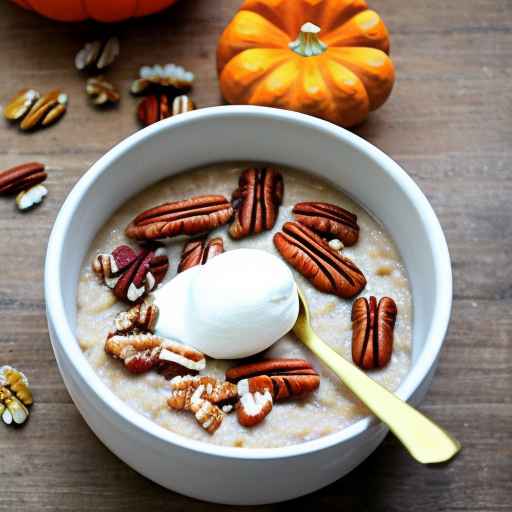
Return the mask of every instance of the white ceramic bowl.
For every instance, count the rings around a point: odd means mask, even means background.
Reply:
[[[45,272],[45,293],[50,336],[62,377],[75,404],[90,427],[107,447],[133,468],[159,484],[186,495],[209,501],[232,504],[261,504],[285,500],[309,493],[340,478],[366,458],[382,441],[388,430],[373,418],[364,419],[339,432],[298,445],[271,449],[250,449],[216,446],[182,437],[166,430],[131,409],[111,392],[95,373],[83,355],[75,338],[76,293],[80,267],[90,244],[98,230],[116,209],[130,197],[156,181],[185,169],[228,160],[261,160],[306,169],[333,182],[363,204],[383,222],[395,241],[408,270],[413,294],[414,311],[412,368],[398,390],[398,396],[417,405],[427,391],[434,372],[449,320],[452,295],[451,266],[446,242],[439,223],[428,201],[408,175],[392,160],[372,145],[348,131],[318,119],[289,111],[258,107],[223,106],[204,109],[167,119],[134,134],[116,146],[93,165],[72,190],[59,213],[49,240]]]

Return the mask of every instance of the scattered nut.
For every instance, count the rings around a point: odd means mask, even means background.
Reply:
[[[75,67],[80,71],[101,71],[113,63],[113,62],[119,54],[120,48],[119,40],[115,37],[111,37],[105,41],[101,41],[97,40],[92,42],[86,43],[84,47],[78,51],[75,57]]]
[[[141,99],[137,108],[137,115],[140,122],[143,126],[148,126],[168,117],[171,115],[169,109],[169,100],[166,94],[153,94]]]
[[[9,425],[12,424],[21,425],[26,421],[29,415],[29,411],[27,407],[33,403],[32,394],[30,390],[28,380],[23,373],[10,366],[2,366],[0,369],[0,416],[5,424]]]
[[[141,67],[139,73],[139,78],[132,83],[131,88],[131,92],[136,95],[145,92],[151,88],[168,88],[172,90],[183,91],[187,91],[191,89],[194,79],[194,74],[186,70],[182,67],[174,64],[167,64],[163,66],[158,65]]]
[[[37,162],[28,162],[0,172],[0,195],[7,194],[14,194],[38,185],[46,180],[47,176],[45,169],[45,165]]]
[[[342,241],[338,239],[331,239],[328,243],[329,247],[335,251],[341,252],[344,247],[344,245]]]
[[[24,117],[35,102],[39,99],[40,95],[38,91],[31,89],[23,89],[18,92],[15,97],[8,102],[3,111],[5,118],[11,121],[16,121]]]
[[[89,78],[86,83],[86,93],[91,97],[94,104],[100,106],[108,104],[114,104],[120,101],[120,95],[117,89],[110,83],[101,76],[97,77]]]
[[[16,205],[20,211],[25,211],[30,209],[41,203],[48,193],[47,189],[43,185],[39,184],[30,188],[30,189],[21,191],[16,197]]]
[[[138,304],[126,312],[122,312],[118,314],[114,321],[115,329],[115,333],[142,332],[148,332],[153,333],[155,328],[159,313],[157,305],[145,303]]]
[[[51,125],[64,115],[68,99],[67,95],[58,90],[53,90],[40,98],[34,103],[19,125],[20,129],[25,130],[31,130],[40,127],[45,127]]]
[[[172,116],[195,110],[196,107],[193,101],[186,95],[181,95],[174,98],[172,104]]]
[[[192,239],[185,244],[181,257],[180,263],[178,267],[178,274],[193,267],[199,265],[203,265],[212,258],[224,252],[223,238],[219,237],[214,238],[208,241],[204,238]]]
[[[252,393],[249,392],[242,395],[236,407],[238,420],[241,425],[247,427],[252,427],[262,422],[267,415],[271,412],[273,405],[273,400],[270,391],[266,390],[262,393],[258,392]]]

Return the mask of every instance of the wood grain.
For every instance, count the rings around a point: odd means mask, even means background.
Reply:
[[[485,0],[410,2],[403,0],[376,0],[370,3],[381,12],[392,33],[392,54],[397,67],[397,84],[390,101],[356,132],[384,150],[405,167],[431,200],[444,228],[452,254],[455,282],[453,316],[438,372],[422,409],[459,437],[465,449],[452,464],[425,468],[413,463],[391,435],[375,453],[347,477],[310,496],[279,506],[284,509],[300,507],[369,511],[509,511],[512,492],[512,347],[512,170],[512,3],[508,0]],[[42,207],[23,216],[16,212],[11,200],[0,199],[0,364],[11,363],[28,373],[37,399],[30,423],[21,431],[0,427],[0,510],[124,511],[169,509],[176,510],[215,510],[235,508],[208,505],[171,493],[133,472],[101,445],[82,420],[64,388],[51,351],[44,314],[42,271],[48,234],[60,205],[77,179],[106,150],[138,128],[134,115],[136,101],[126,92],[140,65],[173,61],[192,69],[198,76],[193,97],[199,106],[220,104],[214,64],[216,38],[239,4],[239,0],[185,0],[163,14],[113,27],[88,24],[73,25],[53,23],[4,2],[0,3],[0,104],[4,104],[19,88],[30,86],[44,91],[59,86],[70,95],[69,113],[54,128],[27,135],[0,121],[0,169],[28,160],[41,160],[53,168],[48,181],[49,195]],[[73,56],[85,41],[110,31],[120,35],[122,55],[107,76],[124,92],[119,108],[100,112],[89,106],[83,90],[85,81],[72,67]],[[268,511],[277,507],[256,507]]]

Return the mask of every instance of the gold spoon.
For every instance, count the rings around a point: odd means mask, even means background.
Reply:
[[[453,457],[461,448],[460,443],[440,427],[405,402],[373,380],[355,366],[346,360],[331,348],[316,335],[311,326],[309,309],[305,298],[298,287],[299,303],[299,314],[293,330],[297,337],[344,382],[344,383],[381,421],[385,423],[406,448],[415,460],[421,463],[437,463],[447,461]]]

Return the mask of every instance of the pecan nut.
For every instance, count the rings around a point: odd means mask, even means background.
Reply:
[[[284,192],[284,183],[281,174],[272,168],[251,168],[244,171],[239,179],[239,186],[233,194],[232,199],[235,210],[235,219],[228,230],[232,238],[238,239],[267,230],[272,229],[276,221]]]
[[[20,129],[25,130],[32,130],[38,127],[45,127],[51,125],[64,115],[68,99],[67,95],[58,90],[53,90],[48,93],[37,100],[32,106],[19,125]]]
[[[185,92],[191,89],[194,79],[194,74],[180,66],[173,64],[167,64],[163,66],[158,65],[152,66],[144,66],[140,68],[139,74],[139,78],[132,83],[131,88],[131,92],[136,95],[141,94],[151,89],[166,89],[172,92],[179,91]]]
[[[233,398],[236,398],[236,389],[229,383],[221,383],[216,379],[205,376],[189,377],[191,376],[181,377],[178,376],[171,380],[171,394],[167,402],[169,407],[175,410],[189,411],[193,413],[197,422],[200,424],[203,429],[212,434],[219,428],[225,415],[221,408],[216,404],[226,403]]]
[[[271,411],[273,407],[273,397],[267,389],[262,393],[258,391],[254,392],[249,392],[242,395],[236,407],[238,421],[242,426],[250,428],[262,422]]]
[[[133,307],[129,310],[118,314],[114,321],[115,329],[116,333],[141,332],[148,332],[153,333],[158,319],[159,311],[158,306],[144,302]]]
[[[24,117],[33,105],[40,97],[39,92],[33,89],[22,89],[8,102],[3,111],[4,117],[10,121],[17,121]]]
[[[16,197],[15,201],[17,206],[20,211],[25,211],[33,208],[42,202],[47,195],[48,191],[43,185],[39,184],[26,190],[22,190]]]
[[[394,300],[388,297],[382,297],[377,305],[377,298],[370,295],[369,300],[363,297],[358,298],[353,304],[351,317],[352,321],[352,359],[356,365],[364,369],[375,369],[385,367],[390,361],[393,348],[393,334],[397,313],[397,308]]]
[[[192,111],[196,109],[195,103],[191,100],[189,96],[185,95],[181,95],[174,98],[172,104],[172,116]]]
[[[329,241],[339,239],[346,246],[352,246],[358,241],[359,233],[359,227],[357,223],[357,216],[346,210],[333,204],[321,202],[303,202],[295,205],[292,211],[295,215],[297,221],[306,226],[321,236]]]
[[[135,302],[143,298],[143,296],[153,290],[164,278],[169,266],[167,257],[162,248],[155,249],[144,248],[137,254],[128,245],[118,246],[111,254],[100,254],[94,259],[92,267],[94,272],[101,276],[105,284],[112,289],[115,296],[120,300],[128,302]]]
[[[227,223],[233,215],[233,208],[224,196],[216,195],[194,197],[186,200],[163,204],[143,212],[134,219],[127,227],[125,233],[130,238],[138,240],[153,240],[172,237],[180,235],[194,235],[207,232]]]
[[[165,363],[171,363],[191,372],[196,372],[205,368],[206,362],[204,355],[191,347],[177,343],[151,333],[134,332],[136,333],[114,333],[108,336],[105,345],[105,352],[116,359],[122,360],[126,368],[133,373],[144,373]]]
[[[23,373],[10,366],[2,366],[0,369],[0,417],[6,425],[14,424],[21,425],[28,419],[29,411],[27,407],[33,403],[33,399],[27,378]]]
[[[75,67],[80,71],[100,71],[108,67],[116,58],[119,54],[120,48],[119,40],[115,37],[111,37],[105,41],[96,40],[92,42],[86,43],[84,47],[78,51],[75,57]]]
[[[101,105],[112,104],[119,102],[120,98],[120,93],[111,83],[107,81],[100,75],[99,77],[89,78],[86,83],[86,93],[91,97],[93,105],[103,106]]]
[[[309,362],[301,359],[265,359],[258,362],[248,364],[229,369],[226,373],[226,380],[233,382],[237,382],[239,395],[269,391],[274,401],[290,398],[302,397],[316,390],[320,383],[320,377]]]
[[[274,244],[284,259],[313,284],[318,290],[345,298],[350,298],[358,294],[366,285],[366,280],[360,269],[351,261],[329,247],[328,243],[310,229],[296,222],[286,222],[281,231],[274,235]]]
[[[170,117],[171,113],[169,107],[169,100],[166,94],[161,94],[157,95],[153,94],[148,96],[147,96],[140,101],[137,110],[137,115],[140,122],[143,126],[148,126],[166,118]]]
[[[45,181],[47,177],[44,164],[36,162],[29,162],[6,170],[1,172],[0,173],[0,194],[14,194],[33,187]]]
[[[207,241],[205,236],[199,239],[193,239],[187,242],[184,247],[183,250],[180,263],[178,267],[178,273],[182,272],[198,265],[204,265],[207,261],[224,252],[224,248],[223,239],[219,237]]]

